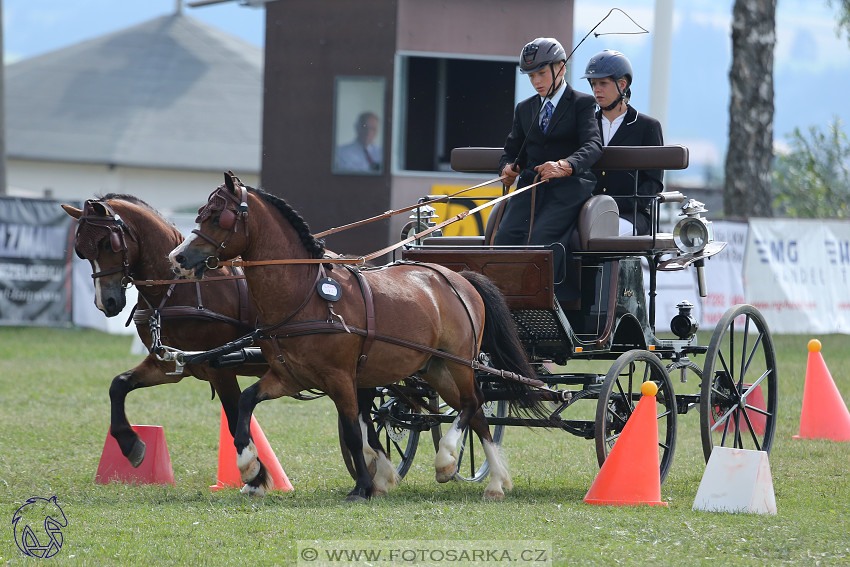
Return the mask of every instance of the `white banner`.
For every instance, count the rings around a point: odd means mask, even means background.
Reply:
[[[705,269],[707,297],[700,299],[701,307],[700,329],[712,330],[724,313],[731,307],[738,304],[746,303],[742,277],[748,230],[747,222],[713,221],[715,241],[727,242],[727,246],[718,254],[706,261]]]
[[[747,302],[758,308],[767,320],[772,332],[779,333],[850,333],[850,295],[847,290],[850,279],[850,222],[834,220],[770,219],[751,219],[743,276]]]

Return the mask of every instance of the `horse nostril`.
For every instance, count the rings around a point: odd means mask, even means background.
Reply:
[[[183,254],[179,254],[175,256],[175,260],[178,264],[183,265],[185,261],[185,257]]]

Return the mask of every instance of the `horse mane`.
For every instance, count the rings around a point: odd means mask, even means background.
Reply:
[[[156,209],[143,200],[133,195],[116,193],[109,193],[102,196],[97,196],[98,199],[103,201],[112,200],[120,200],[134,204],[144,208],[159,218],[167,225],[172,227],[177,228],[172,222],[167,219]]]
[[[312,258],[322,258],[325,251],[325,244],[323,239],[317,239],[313,236],[307,223],[284,199],[280,197],[267,192],[263,189],[246,186],[249,191],[254,193],[265,202],[275,207],[291,225],[298,235],[300,240]]]

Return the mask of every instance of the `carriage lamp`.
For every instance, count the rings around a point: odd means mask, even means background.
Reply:
[[[402,240],[407,239],[415,233],[421,232],[436,225],[435,219],[440,218],[436,210],[433,206],[427,205],[420,205],[408,218],[412,220],[406,224],[402,231]],[[428,236],[442,236],[442,230],[436,230]]]
[[[713,227],[711,222],[702,217],[701,213],[708,212],[703,203],[693,199],[688,199],[682,206],[682,214],[686,217],[679,221],[674,228],[673,237],[677,248],[684,253],[693,254],[702,251],[709,242],[713,241]]]
[[[679,313],[672,318],[670,324],[671,331],[679,338],[687,340],[693,337],[696,333],[699,327],[698,322],[692,315],[693,304],[686,300],[683,300],[675,306],[679,309]]]

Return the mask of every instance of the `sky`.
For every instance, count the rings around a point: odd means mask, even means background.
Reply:
[[[670,58],[670,102],[664,130],[665,143],[686,144],[691,150],[692,169],[704,172],[713,169],[722,171],[728,128],[728,73],[731,61],[730,25],[734,0],[674,0],[673,37]],[[774,137],[779,148],[787,147],[786,137],[795,129],[824,128],[837,116],[846,125],[850,119],[850,112],[841,94],[850,91],[850,42],[836,34],[835,11],[826,0],[778,0],[774,77],[775,102]],[[4,53],[6,63],[72,45],[80,41],[117,31],[175,11],[177,0],[2,0]],[[588,38],[573,54],[571,82],[580,90],[590,90],[580,76],[590,56],[606,48],[621,50],[631,59],[635,72],[632,103],[640,111],[648,111],[653,34],[621,35],[625,31],[636,31],[635,25],[617,13],[596,30],[609,35]],[[265,10],[236,2],[184,9],[184,13],[258,46],[264,45]],[[637,23],[653,32],[655,0],[630,0],[626,3],[602,3],[597,0],[577,0],[575,4],[574,45],[615,6],[622,6]]]

